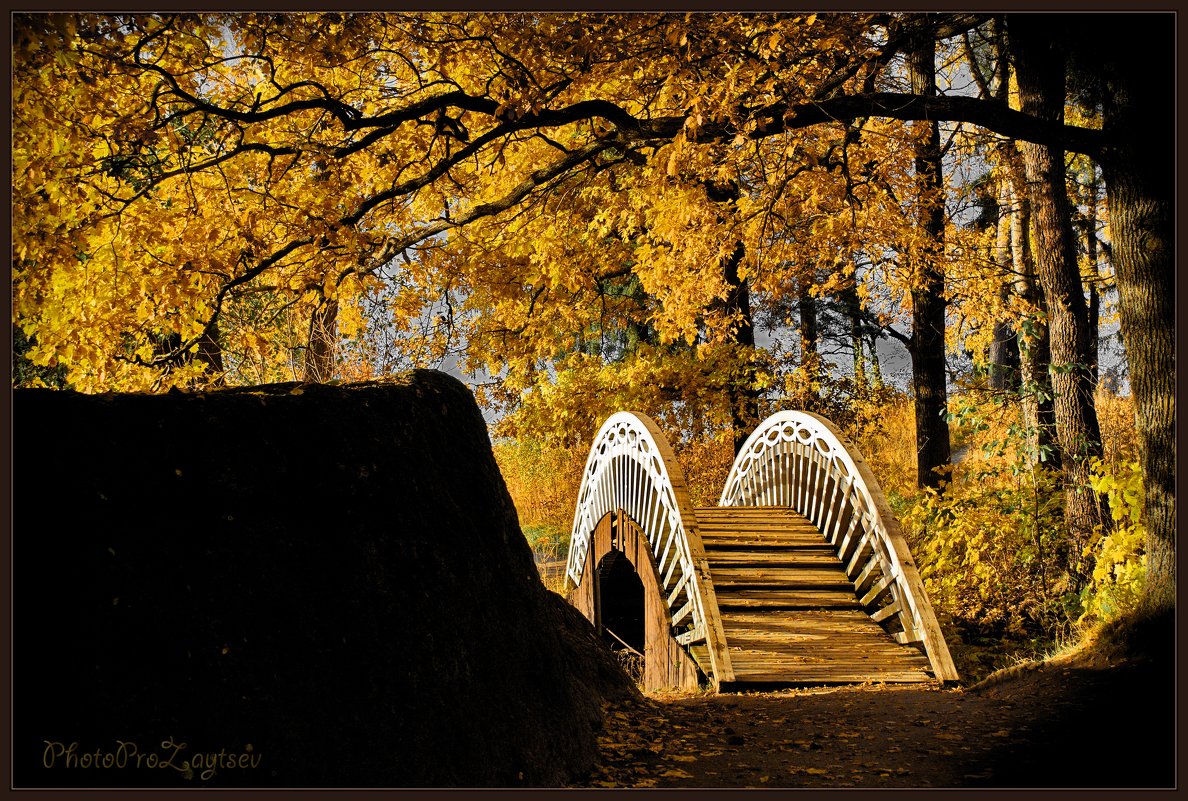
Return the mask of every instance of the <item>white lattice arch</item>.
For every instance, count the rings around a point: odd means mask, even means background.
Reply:
[[[758,426],[739,451],[720,498],[719,506],[788,506],[808,518],[836,549],[862,602],[873,609],[872,618],[886,626],[899,642],[922,644],[939,680],[956,680],[957,673],[900,528],[871,470],[857,449],[849,445],[829,420],[808,412],[784,411],[774,414]]]
[[[651,419],[641,414],[622,411],[611,416],[596,435],[584,470],[575,513],[566,571],[567,589],[581,583],[593,531],[600,520],[609,513],[620,512],[630,517],[646,534],[670,612],[673,637],[682,645],[707,642],[716,675],[726,666],[717,664],[724,640],[699,533],[683,475],[663,434]]]

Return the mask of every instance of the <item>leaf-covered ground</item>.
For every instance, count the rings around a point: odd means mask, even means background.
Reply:
[[[1172,786],[1174,779],[1172,677],[1166,668],[1144,663],[1106,664],[1082,657],[1043,665],[976,690],[948,689],[938,686],[871,685],[747,694],[653,694],[643,704],[612,707],[600,741],[602,760],[582,786],[605,787],[1064,787]]]

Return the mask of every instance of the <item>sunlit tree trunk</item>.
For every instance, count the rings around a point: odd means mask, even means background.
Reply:
[[[1010,63],[1006,57],[1005,40],[1001,17],[993,17],[987,27],[989,38],[976,46],[968,31],[962,36],[967,65],[982,100],[1009,108]],[[997,266],[1001,277],[1000,300],[1007,303],[1015,291],[1015,281],[1010,272],[1011,207],[1009,181],[1001,176],[992,184],[988,180],[984,202],[986,206],[974,225],[981,230],[994,226],[994,242],[988,246],[987,260]],[[990,389],[1004,392],[1017,390],[1019,364],[1018,335],[1007,319],[997,319],[992,326],[992,338],[987,353],[987,384]],[[1007,171],[1006,160],[1003,156],[1007,143],[998,141],[996,148],[1000,156],[1000,174]],[[990,185],[994,186],[993,194],[988,190]]]
[[[337,336],[337,319],[338,304],[336,300],[328,300],[319,305],[311,316],[308,340],[303,367],[303,380],[307,382],[322,383],[329,381],[334,377]]]
[[[941,471],[950,464],[949,430],[945,417],[947,405],[945,342],[945,312],[943,250],[945,216],[943,175],[940,148],[939,126],[935,120],[912,122],[915,141],[915,168],[918,190],[917,209],[925,243],[916,254],[914,287],[911,292],[913,327],[911,351],[915,400],[917,455],[917,482],[919,486],[939,487],[945,477]],[[907,65],[914,95],[935,95],[935,44],[931,38],[921,37],[907,54]]]
[[[1034,217],[1036,271],[1047,301],[1051,355],[1051,372],[1057,439],[1060,448],[1065,490],[1065,521],[1074,544],[1070,567],[1078,580],[1088,580],[1088,567],[1079,558],[1095,527],[1109,525],[1109,515],[1088,484],[1091,460],[1103,454],[1090,377],[1088,315],[1077,259],[1065,173],[1064,150],[1055,147],[1024,142],[1021,146]],[[1065,76],[1064,52],[1043,19],[1025,15],[1013,17],[1010,29],[1022,111],[1040,119],[1063,123]]]
[[[998,194],[997,261],[1004,275],[1003,300],[1015,293],[1038,311],[1012,327],[996,321],[990,355],[990,385],[993,389],[1019,391],[1024,428],[1027,432],[1025,457],[1033,467],[1042,457],[1051,467],[1059,464],[1049,372],[1050,355],[1048,325],[1043,292],[1036,279],[1031,236],[1032,222],[1031,205],[1022,158],[1015,140],[1005,139],[995,147],[1003,175]],[[983,99],[992,101],[1005,109],[1009,108],[1012,67],[1003,17],[995,17],[990,24],[995,69],[992,77],[973,69]],[[973,49],[966,36],[967,53],[971,62],[975,61]]]
[[[1018,337],[1014,327],[1005,320],[996,320],[993,327],[993,337],[989,350],[989,386],[993,389],[1003,391],[1016,391],[1019,386],[1020,359]],[[1012,295],[1011,260],[1011,229],[1010,192],[1006,181],[1001,181],[998,190],[998,209],[992,258],[1003,278],[1001,289],[1001,300],[1008,301]]]
[[[1021,402],[1024,426],[1028,433],[1028,459],[1034,464],[1042,454],[1052,467],[1059,466],[1059,453],[1056,445],[1054,415],[1049,367],[1050,357],[1048,325],[1044,295],[1036,277],[1031,235],[1031,203],[1027,195],[1021,160],[1014,159],[1010,168],[1012,184],[1011,194],[1012,200],[1011,247],[1014,270],[1019,277],[1020,295],[1039,313],[1021,322],[1019,337],[1020,358]]]
[[[1095,283],[1089,286],[1088,317],[1088,324],[1090,337],[1089,364],[1089,379],[1090,385],[1095,392],[1099,382],[1100,372],[1099,362],[1100,322],[1100,293]]]

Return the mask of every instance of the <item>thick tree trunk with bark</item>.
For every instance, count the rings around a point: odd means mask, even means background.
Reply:
[[[1175,322],[1173,266],[1174,231],[1173,210],[1175,163],[1174,25],[1149,24],[1147,19],[1126,19],[1120,31],[1111,19],[1101,33],[1106,52],[1092,54],[1106,62],[1103,127],[1114,143],[1101,162],[1107,190],[1110,227],[1113,238],[1112,258],[1117,276],[1122,336],[1127,352],[1145,482],[1143,517],[1147,531],[1147,564],[1146,601],[1157,609],[1175,605]]]
[[[1074,545],[1069,567],[1078,581],[1088,581],[1090,569],[1080,556],[1096,527],[1108,528],[1110,521],[1107,508],[1089,486],[1090,462],[1103,454],[1089,371],[1088,312],[1076,256],[1076,243],[1065,177],[1064,151],[1060,148],[1032,143],[1021,144],[1035,224],[1037,274],[1047,301],[1051,355],[1051,375],[1058,444],[1060,448],[1065,491],[1065,521]],[[1065,67],[1064,52],[1043,19],[1025,16],[1013,18],[1010,30],[1022,111],[1037,118],[1059,123],[1063,121]]]
[[[317,307],[311,317],[307,348],[305,354],[303,369],[303,381],[315,383],[324,383],[334,378],[337,337],[337,321],[338,301],[329,299]]]
[[[911,291],[913,327],[910,352],[912,357],[917,449],[917,482],[919,486],[939,487],[944,478],[941,471],[950,464],[950,442],[946,417],[947,401],[945,345],[945,312],[943,250],[945,214],[939,128],[935,120],[923,120],[912,123],[916,144],[915,170],[917,175],[919,220],[926,244],[914,255],[915,288]],[[935,44],[930,38],[914,43],[906,58],[914,95],[935,95]]]

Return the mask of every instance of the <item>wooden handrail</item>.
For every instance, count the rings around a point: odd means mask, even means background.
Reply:
[[[836,549],[863,605],[900,642],[922,644],[938,680],[954,681],[959,677],[897,520],[866,461],[827,419],[808,412],[782,411],[771,416],[757,427],[737,454],[720,499],[719,506],[789,506],[809,519]]]
[[[605,514],[623,511],[645,532],[660,577],[673,628],[674,639],[686,646],[705,641],[709,653],[715,686],[734,679],[700,533],[683,474],[664,435],[648,416],[629,412],[619,412],[609,417],[595,437],[585,466],[575,512],[566,571],[566,590],[581,583],[593,531]]]

